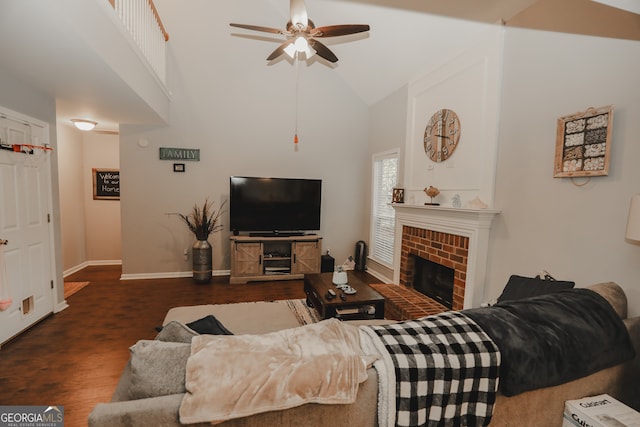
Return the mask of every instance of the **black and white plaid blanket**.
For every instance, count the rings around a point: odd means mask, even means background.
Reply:
[[[473,320],[459,312],[447,312],[441,314],[420,319],[382,326],[361,326],[363,348],[371,354],[376,354],[380,358],[374,365],[378,372],[379,384],[378,420],[380,426],[487,426],[492,415],[499,378],[500,352],[494,343]]]

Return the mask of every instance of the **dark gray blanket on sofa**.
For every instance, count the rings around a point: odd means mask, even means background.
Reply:
[[[464,314],[472,319],[491,337],[501,351],[500,390],[504,395],[510,396],[539,388],[561,384],[590,374],[633,358],[635,353],[624,323],[605,299],[593,291],[582,288],[575,288],[537,297],[499,303],[491,307],[463,310]]]

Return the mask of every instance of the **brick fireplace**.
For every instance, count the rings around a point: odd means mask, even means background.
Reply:
[[[406,225],[403,225],[402,232],[399,285],[412,288],[415,274],[415,256],[454,269],[452,310],[461,310],[464,305],[464,301],[466,278],[469,243],[468,237]]]
[[[491,209],[467,209],[401,204],[393,204],[396,211],[396,224],[394,274],[394,282],[405,288],[413,288],[413,271],[414,255],[454,269],[454,276],[452,309],[457,310],[481,306],[484,296],[486,263],[490,228],[494,217],[499,211]]]

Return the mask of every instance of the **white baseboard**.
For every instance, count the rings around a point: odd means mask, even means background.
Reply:
[[[153,279],[178,278],[184,278],[193,276],[193,271],[176,272],[147,273],[125,274],[121,274],[120,280],[130,280]],[[216,270],[212,272],[212,276],[224,276],[230,274],[230,270]]]
[[[63,277],[66,277],[83,269],[89,266],[104,265],[122,265],[122,260],[94,260],[92,261],[86,261],[78,265],[63,271]]]
[[[69,307],[68,302],[67,304],[66,300],[62,300],[64,301],[58,303],[54,308],[54,314],[62,311]]]

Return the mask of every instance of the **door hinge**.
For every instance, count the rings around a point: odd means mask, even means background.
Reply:
[[[51,285],[51,289],[54,289],[54,282],[52,279],[50,282]]]
[[[47,222],[50,223],[51,221],[51,216],[49,212],[47,215]]]

